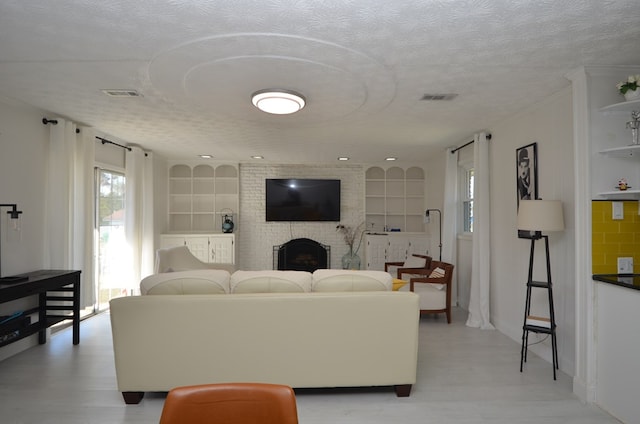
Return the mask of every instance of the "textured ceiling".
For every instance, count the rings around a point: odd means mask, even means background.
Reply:
[[[376,163],[391,155],[405,161],[423,161],[432,153],[459,142],[570,84],[563,75],[581,65],[640,65],[640,9],[636,0],[137,0],[1,0],[0,5],[0,97],[23,102],[51,112],[47,117],[62,116],[93,127],[115,141],[136,144],[170,158],[195,158],[199,154],[213,154],[216,159],[246,162],[253,155],[262,155],[269,161],[284,163],[335,162],[338,156],[350,156],[354,162]],[[307,98],[307,106],[298,114],[287,116],[266,115],[251,106],[250,95],[257,90],[273,87],[297,90]],[[138,89],[142,98],[109,98],[101,89]],[[419,100],[423,94],[459,93],[455,100],[435,102]]]

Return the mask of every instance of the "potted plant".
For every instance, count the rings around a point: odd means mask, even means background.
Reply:
[[[636,75],[630,75],[626,81],[620,82],[616,85],[619,92],[624,96],[627,101],[640,99],[640,90],[638,89],[640,81],[640,74]]]

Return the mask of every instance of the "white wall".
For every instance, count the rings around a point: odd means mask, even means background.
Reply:
[[[265,178],[332,178],[341,180],[341,224],[355,226],[365,221],[364,200],[364,165],[324,165],[320,166],[300,165],[288,165],[240,164],[240,210],[239,229],[237,233],[236,264],[238,268],[248,270],[273,269],[273,246],[282,244],[294,238],[308,238],[331,246],[331,268],[341,268],[341,256],[347,252],[347,247],[340,233],[336,231],[336,222],[265,222]],[[363,258],[363,248],[357,253]]]
[[[0,203],[16,203],[22,212],[22,239],[17,243],[9,244],[3,238],[2,251],[2,274],[7,275],[31,271],[43,265],[44,208],[46,163],[49,128],[41,123],[43,113],[36,110],[3,103],[0,101]],[[2,218],[6,216],[6,209],[3,209]],[[3,230],[6,222],[2,219]]]
[[[538,142],[538,185],[540,198],[562,200],[564,210],[565,232],[549,234],[552,278],[554,291],[560,369],[573,376],[575,351],[574,258],[574,206],[572,89],[568,87],[530,108],[491,127],[492,138],[490,146],[491,222],[491,320],[498,330],[520,343],[521,340],[530,244],[529,240],[517,238],[516,223],[517,211],[515,149],[533,142]],[[546,280],[543,242],[538,242],[534,279]],[[540,296],[535,296],[532,305],[532,312],[547,310],[546,293],[540,288]],[[533,346],[531,350],[550,361],[552,356],[549,341]]]
[[[15,203],[23,213],[21,217],[22,227],[20,240],[6,240],[6,213],[7,209],[3,208],[0,212],[2,260],[2,275],[6,276],[41,269],[44,262],[44,253],[43,239],[45,218],[44,211],[46,162],[48,151],[49,128],[40,122],[44,116],[43,112],[0,98],[0,203]],[[0,360],[37,343],[37,335],[0,348]],[[0,305],[0,315],[5,315],[37,305],[36,300],[32,298]]]
[[[447,155],[447,151],[443,151],[429,159],[426,166],[425,180],[425,209],[438,209],[444,213],[444,185]],[[439,219],[444,218],[444,214],[441,218],[437,213],[432,215],[429,223],[425,225],[425,230],[430,240],[430,246],[429,250],[430,254],[435,260],[439,260]],[[457,293],[453,290],[453,299]]]

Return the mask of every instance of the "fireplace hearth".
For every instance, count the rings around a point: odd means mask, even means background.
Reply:
[[[318,269],[323,269],[330,268],[330,246],[325,245],[313,240],[306,238],[293,239],[284,244],[273,247],[273,259],[274,263],[273,268],[279,270],[291,270],[312,272]]]

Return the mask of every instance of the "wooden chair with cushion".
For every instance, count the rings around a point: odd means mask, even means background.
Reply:
[[[293,388],[284,385],[260,383],[221,383],[178,387],[171,390],[168,394],[161,415],[160,424],[245,424],[249,423],[264,424],[298,424],[296,400]]]
[[[432,261],[430,269],[421,276],[418,277],[414,276],[410,277],[408,290],[417,293],[420,297],[420,311],[421,315],[426,314],[446,313],[447,322],[451,324],[451,302],[452,280],[454,265],[445,262],[437,261]]]
[[[397,267],[396,278],[402,279],[402,274],[407,274],[426,275],[431,266],[432,258],[429,256],[417,254],[413,254],[402,262],[385,262],[385,272],[389,272],[393,270],[394,267]]]

